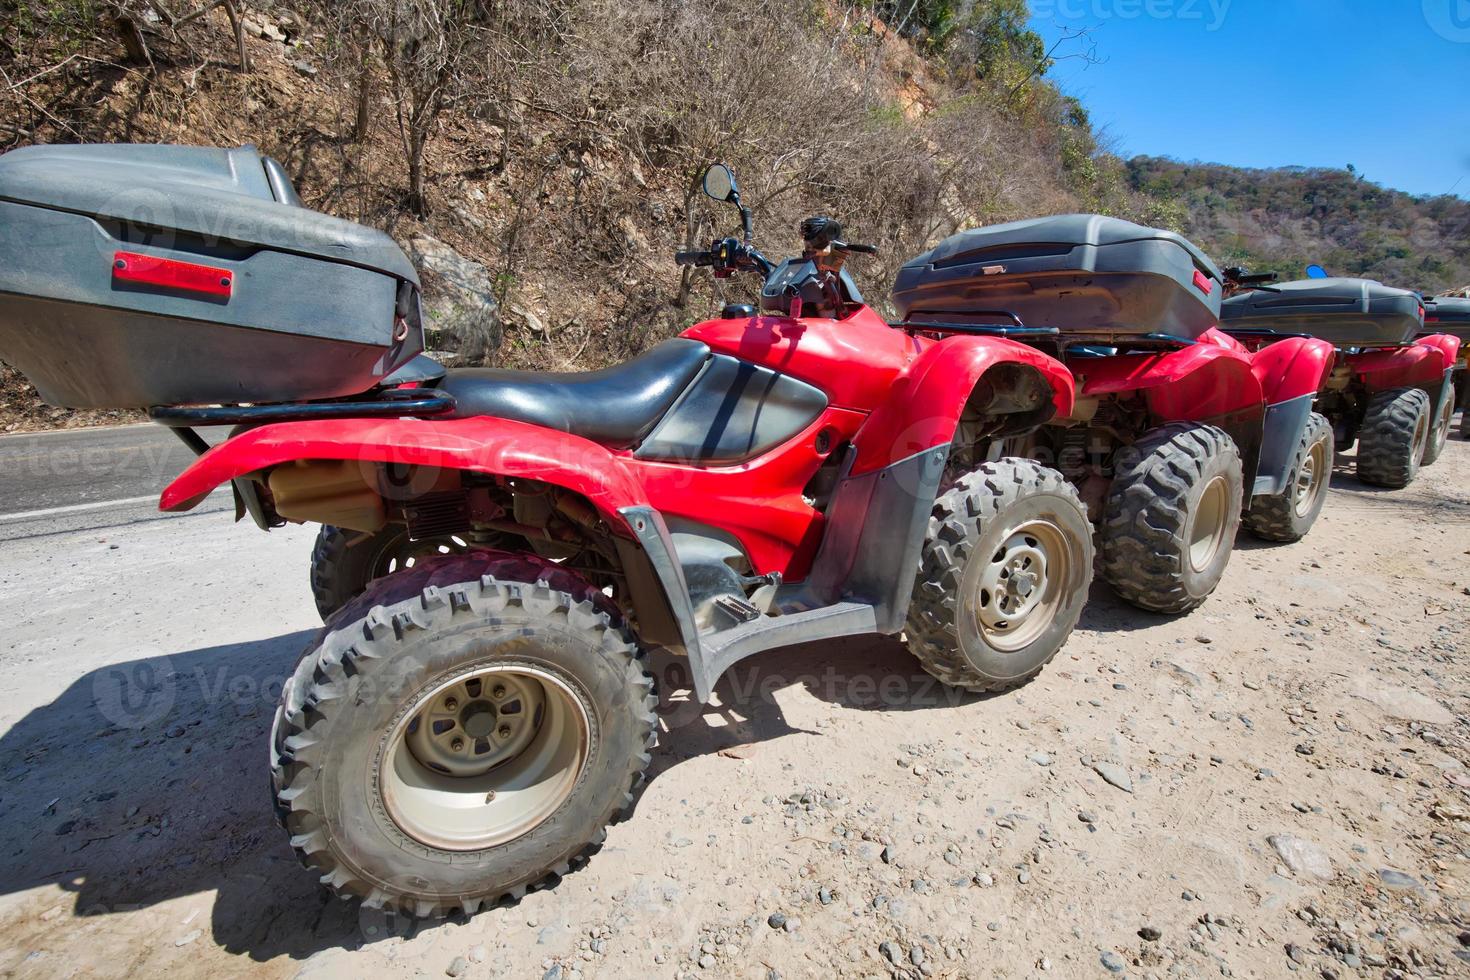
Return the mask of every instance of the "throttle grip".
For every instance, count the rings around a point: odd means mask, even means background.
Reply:
[[[713,264],[714,257],[712,252],[705,250],[695,251],[677,251],[674,256],[676,264],[683,266],[707,266]]]

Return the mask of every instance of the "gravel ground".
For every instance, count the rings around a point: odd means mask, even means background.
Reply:
[[[0,718],[0,973],[6,976],[331,976],[598,977],[951,976],[1418,977],[1470,975],[1470,669],[1470,445],[1457,437],[1411,489],[1382,493],[1355,482],[1345,455],[1319,527],[1297,546],[1265,546],[1243,536],[1219,594],[1186,618],[1154,617],[1121,605],[1100,585],[1077,633],[1054,664],[1026,688],[995,697],[960,697],[933,684],[896,641],[843,642],[768,653],[735,669],[710,710],[666,694],[663,740],[639,804],[587,866],[551,889],[467,920],[412,926],[328,899],[295,861],[267,805],[265,740],[278,686],[316,624],[305,582],[310,529],[262,533],[217,514],[16,536],[0,545],[0,602],[6,626]],[[678,665],[662,665],[667,689]]]

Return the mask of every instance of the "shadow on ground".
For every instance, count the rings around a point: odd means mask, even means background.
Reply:
[[[181,897],[216,891],[209,927],[218,946],[263,962],[283,955],[299,959],[332,947],[353,948],[416,928],[331,898],[297,862],[270,809],[267,778],[267,738],[280,687],[312,633],[301,631],[257,641],[207,648],[105,667],[79,678],[51,703],[31,711],[0,738],[0,819],[8,830],[7,858],[0,866],[0,894],[11,894],[52,883],[73,894],[70,914],[83,918],[144,909]],[[663,697],[661,742],[648,773],[655,780],[689,758],[729,751],[804,731],[787,721],[781,693],[800,688],[824,703],[859,711],[950,710],[998,695],[974,695],[946,688],[925,673],[898,638],[868,637],[803,645],[765,653],[738,664],[720,681],[714,706],[693,704],[681,660],[655,655],[652,664]],[[1171,620],[1130,607],[1097,581],[1078,628],[1101,633],[1147,628]]]
[[[355,948],[418,928],[330,897],[297,862],[272,812],[268,796],[267,739],[280,687],[312,633],[301,631],[257,641],[207,648],[109,666],[81,676],[51,703],[31,710],[0,738],[0,819],[8,831],[0,874],[0,894],[9,895],[53,883],[74,896],[65,911],[77,919],[131,912],[192,895],[216,891],[211,910],[177,932],[202,927],[220,947],[262,962],[282,956],[301,959],[326,948]],[[935,683],[896,639],[872,638],[775,650],[741,663],[720,682],[716,706],[694,706],[680,686],[686,674],[674,658],[654,658],[664,695],[661,742],[648,772],[651,781],[690,758],[797,733],[782,711],[780,692],[800,686],[826,701],[859,710],[945,710],[978,699]],[[40,903],[18,909],[22,916],[55,915]]]

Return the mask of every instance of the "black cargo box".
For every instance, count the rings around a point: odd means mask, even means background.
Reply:
[[[1221,311],[1226,329],[1270,330],[1282,333],[1309,334],[1344,348],[1389,347],[1407,343],[1423,330],[1423,308],[1418,294],[1370,280],[1354,278],[1322,278],[1288,282],[1242,293],[1225,300]]]
[[[1084,334],[1111,338],[1163,334],[1193,339],[1217,324],[1223,290],[1221,270],[1181,235],[1099,215],[1063,215],[984,227],[958,233],[903,266],[897,278],[892,299],[905,321],[956,321],[973,314],[1015,313],[1029,327],[1056,327],[1065,334]]]
[[[1423,333],[1428,335],[1437,334],[1446,334],[1458,337],[1463,341],[1470,342],[1470,298],[1446,297],[1427,299],[1424,304],[1426,312]]]
[[[58,145],[19,148],[0,157],[0,357],[28,376],[48,403],[71,407],[143,407],[159,405],[278,402],[337,397],[364,392],[423,349],[417,276],[399,247],[384,233],[303,208],[280,166],[248,146],[232,149],[154,145]]]

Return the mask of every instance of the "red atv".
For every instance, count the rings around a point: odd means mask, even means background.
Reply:
[[[836,223],[807,221],[804,254],[775,265],[752,245],[750,210],[740,206],[744,234],[677,259],[725,275],[744,270],[762,277],[761,312],[738,306],[627,363],[583,375],[440,368],[422,358],[416,277],[387,237],[300,208],[279,166],[250,152],[168,147],[37,147],[0,157],[0,200],[12,227],[45,229],[1,264],[1,349],[55,404],[147,405],[202,455],[161,494],[164,511],[186,511],[225,483],[259,526],[321,522],[312,579],[326,622],[285,684],[269,744],[273,802],[299,856],[334,892],[421,915],[466,911],[555,878],[602,840],[605,826],[630,804],[654,743],[656,698],[644,658],[656,647],[685,658],[701,701],[732,663],[770,648],[842,636],[903,633],[924,668],[950,685],[986,692],[1025,683],[1053,657],[1077,623],[1093,573],[1091,529],[1078,494],[1057,471],[999,448],[1075,411],[1072,374],[1056,359],[982,324],[894,328],[865,306],[843,263],[866,248],[845,242]],[[718,164],[705,175],[706,192],[740,207],[733,174]],[[206,451],[194,425],[238,425],[226,442]],[[171,209],[140,216],[127,203],[156,189]],[[114,351],[114,356],[72,360],[66,342]]]
[[[1317,411],[1330,421],[1338,451],[1357,445],[1356,475],[1365,483],[1399,489],[1413,481],[1420,466],[1435,462],[1447,439],[1455,406],[1453,372],[1459,354],[1460,338],[1446,334],[1425,335],[1425,306],[1419,294],[1363,279],[1330,277],[1315,266],[1309,279],[1277,284],[1274,275],[1248,276],[1241,272],[1223,308],[1224,329],[1246,348],[1266,354],[1279,345],[1307,335],[1331,342],[1338,349],[1335,365],[1317,401]]]
[[[1425,298],[1425,328],[1427,336],[1432,336],[1435,330],[1459,340],[1460,344],[1451,374],[1452,386],[1454,392],[1451,414],[1457,405],[1462,411],[1460,430],[1462,438],[1470,439],[1470,298],[1462,295]],[[1442,421],[1448,426],[1449,414]]]
[[[1224,574],[1242,518],[1252,532],[1270,541],[1295,541],[1305,535],[1322,509],[1333,457],[1330,427],[1311,407],[1334,361],[1331,344],[1305,338],[1289,339],[1255,356],[1217,330],[1226,277],[1207,256],[1177,234],[1098,215],[1063,215],[960,232],[904,266],[893,297],[912,327],[989,313],[1068,366],[1078,390],[1072,409],[992,445],[992,451],[1044,460],[1076,485],[1098,528],[1102,573],[1122,597],[1145,609],[1173,614],[1195,608],[1213,592]],[[1046,329],[1020,329],[1023,321]]]

